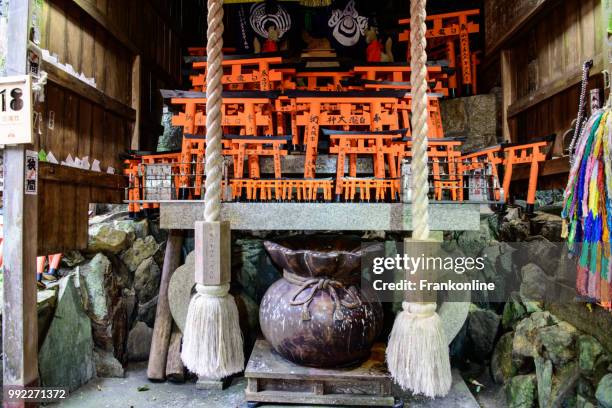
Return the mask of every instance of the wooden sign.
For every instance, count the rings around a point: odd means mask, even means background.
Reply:
[[[24,75],[20,76],[16,76],[0,78],[0,145],[4,145],[27,144],[32,143],[32,102],[31,79],[30,75]]]

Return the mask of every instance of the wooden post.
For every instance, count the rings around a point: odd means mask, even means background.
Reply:
[[[168,351],[172,328],[172,318],[169,306],[168,297],[168,288],[171,276],[178,267],[180,261],[181,249],[183,241],[183,232],[179,230],[171,230],[167,242],[160,286],[157,308],[147,372],[147,377],[153,381],[163,381],[165,377]]]
[[[35,277],[36,265],[38,212],[37,211],[38,197],[34,195],[25,195],[25,151],[27,146],[7,146],[4,151],[5,178],[4,183],[4,284],[3,339],[3,386],[38,386],[38,356],[37,351],[38,335],[36,301],[36,281]],[[12,0],[9,4],[8,36],[7,75],[22,75],[26,73],[26,60],[29,20],[29,0]],[[4,402],[5,407],[24,407],[25,403],[14,403]]]
[[[185,369],[181,357],[181,350],[182,334],[176,325],[173,325],[167,357],[166,370],[166,380],[177,383],[182,383],[186,380],[184,375]]]
[[[511,50],[502,50],[501,55],[501,66],[502,88],[502,133],[504,142],[511,142],[512,137],[510,127],[508,113],[508,107],[512,104],[514,96],[513,94],[514,84],[511,68]]]

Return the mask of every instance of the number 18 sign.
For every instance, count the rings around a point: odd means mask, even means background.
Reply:
[[[22,76],[0,77],[0,145],[28,144],[32,142],[32,106],[31,77],[27,74]]]

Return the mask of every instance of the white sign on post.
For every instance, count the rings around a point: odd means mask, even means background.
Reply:
[[[31,78],[29,75],[5,77],[0,78],[0,145],[4,145],[27,144],[32,143],[32,104]]]

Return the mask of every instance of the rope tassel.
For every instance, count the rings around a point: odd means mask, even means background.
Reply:
[[[181,357],[187,368],[191,371],[202,377],[213,379],[221,379],[243,370],[244,364],[243,343],[239,323],[239,316],[237,307],[233,296],[229,295],[229,284],[217,286],[196,285],[197,292],[190,303],[187,316]]]
[[[447,341],[440,318],[436,311],[436,303],[427,303],[423,304],[404,302],[402,311],[397,316],[391,333],[387,350],[387,364],[394,380],[404,389],[433,398],[446,395],[449,391],[452,383]]]

